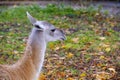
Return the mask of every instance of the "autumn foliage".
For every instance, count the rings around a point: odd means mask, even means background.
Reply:
[[[64,42],[57,42],[49,43],[46,53],[44,65],[39,80],[119,80],[120,78],[120,33],[119,35],[120,29],[120,15],[116,16],[112,15],[107,11],[101,12],[101,7],[100,5],[97,9],[93,7],[83,8],[75,10],[70,7],[66,7],[63,5],[59,6],[53,5],[49,5],[45,8],[42,8],[36,5],[32,5],[30,6],[14,6],[10,8],[4,7],[1,8],[0,15],[0,63],[3,64],[7,63],[9,64],[13,63],[20,58],[23,53],[25,47],[28,34],[30,31],[32,27],[26,18],[26,11],[28,11],[35,17],[40,20],[45,20],[55,25],[56,27],[61,28],[64,30],[67,36],[67,40]]]

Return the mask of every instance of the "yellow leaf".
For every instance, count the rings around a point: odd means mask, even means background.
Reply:
[[[51,43],[52,44],[49,44],[50,49],[54,49],[55,47],[55,45]]]
[[[94,26],[95,25],[91,25],[89,26],[93,28]]]
[[[66,57],[69,58],[71,58],[75,55],[71,53],[71,52],[69,53],[68,53]]]
[[[46,80],[46,76],[45,75],[41,73],[38,80]]]
[[[59,50],[60,48],[61,47],[57,47],[53,50]]]
[[[80,77],[86,77],[86,73],[82,73],[81,75],[80,73]]]
[[[61,47],[65,49],[67,47],[64,45]]]
[[[79,78],[79,80],[87,80],[84,78]]]
[[[104,56],[100,56],[100,59],[105,59],[105,57]]]
[[[106,52],[110,52],[111,48],[110,49],[109,47],[105,49]]]
[[[111,27],[114,27],[115,25],[115,23],[110,23]]]
[[[67,78],[67,80],[75,80],[72,78]]]

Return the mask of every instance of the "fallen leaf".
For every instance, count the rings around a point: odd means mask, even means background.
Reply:
[[[80,77],[86,77],[87,76],[86,73],[82,73],[81,75],[80,73]]]
[[[18,54],[19,52],[15,50],[13,52],[14,54]]]
[[[49,44],[50,49],[55,49],[55,45],[51,43],[52,44]]]
[[[116,73],[116,72],[114,68],[108,68],[108,70],[114,72],[112,73]]]
[[[105,49],[106,52],[110,52],[111,48],[110,49],[109,47]]]
[[[93,26],[95,25],[90,25],[91,28],[95,27]]]
[[[67,78],[67,80],[75,80],[72,78]]]
[[[98,16],[100,14],[98,12],[94,15]]]
[[[55,47],[54,51],[55,50],[59,50],[61,48],[59,47]]]
[[[95,75],[96,80],[107,80],[111,78],[111,77],[110,73],[104,72],[99,72],[96,74]]]
[[[79,38],[77,37],[75,38],[74,38],[71,40],[75,43],[79,43]]]
[[[100,56],[100,59],[105,59],[105,57],[104,56]]]
[[[110,47],[110,45],[103,43],[101,43],[98,45],[104,48],[106,48]]]
[[[105,40],[107,38],[103,37],[99,37],[100,40]]]
[[[75,55],[74,54],[70,52],[69,53],[68,52],[66,56],[67,58],[71,58]]]
[[[63,78],[64,76],[65,78],[65,72],[57,72],[57,75]]]
[[[46,76],[45,75],[41,73],[38,80],[46,80]]]

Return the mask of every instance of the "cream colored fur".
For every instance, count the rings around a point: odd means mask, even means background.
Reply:
[[[40,43],[39,45],[37,41],[32,42],[34,41],[32,41],[30,45],[28,41],[28,44],[26,48],[25,52],[22,58],[16,63],[12,65],[0,65],[0,80],[37,80],[37,79],[39,76],[39,74],[41,70],[43,63],[44,59],[45,47],[46,49],[45,45],[45,43],[42,47]]]

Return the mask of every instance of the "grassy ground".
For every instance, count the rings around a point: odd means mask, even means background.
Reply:
[[[101,13],[101,7],[97,8],[99,9],[94,9],[93,7],[89,7],[85,9],[82,8],[77,10],[73,10],[73,9],[69,7],[65,7],[64,5],[58,6],[58,7],[54,5],[49,5],[45,8],[41,8],[37,5],[34,5],[30,6],[17,6],[6,8],[8,7],[0,7],[0,63],[3,64],[7,63],[9,64],[13,63],[20,58],[24,51],[25,47],[25,43],[28,36],[32,27],[32,26],[26,16],[26,10],[39,20],[44,20],[49,22],[55,25],[56,27],[61,28],[65,31],[67,36],[67,40],[64,42],[57,42],[49,43],[47,50],[44,64],[40,79],[43,80],[109,80],[119,80],[120,78],[120,27],[120,23],[119,16],[116,16],[118,17],[108,15],[108,12]]]

